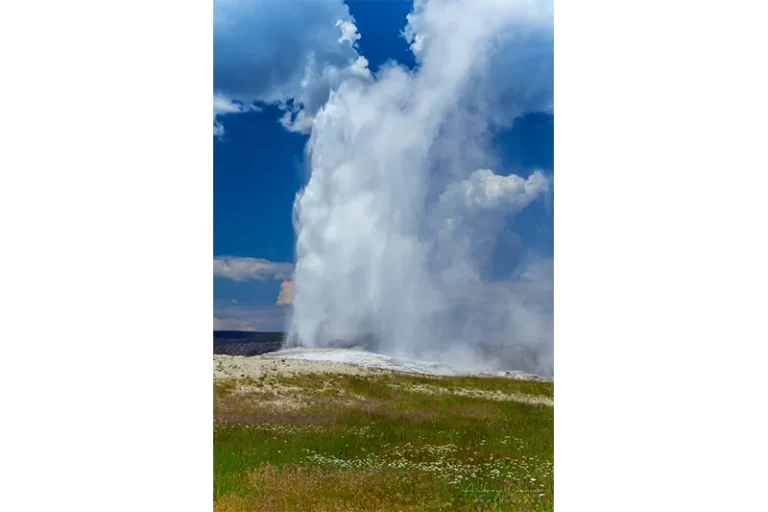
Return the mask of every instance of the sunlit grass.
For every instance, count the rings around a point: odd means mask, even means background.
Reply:
[[[553,397],[552,382],[529,382],[494,378],[428,377],[395,374],[374,376],[326,375],[272,376],[266,379],[215,382],[214,467],[215,510],[290,511],[332,510],[336,511],[553,510],[553,407],[510,400],[496,400],[451,394],[408,391],[416,385],[458,390],[473,390]]]

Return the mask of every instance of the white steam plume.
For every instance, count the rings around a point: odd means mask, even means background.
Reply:
[[[308,150],[311,167],[310,180],[295,202],[297,249],[290,340],[306,346],[327,346],[337,341],[373,336],[378,352],[395,356],[430,359],[465,366],[488,366],[552,374],[552,260],[528,261],[516,275],[502,282],[483,280],[483,252],[510,216],[516,214],[549,188],[549,182],[540,171],[525,178],[487,169],[500,165],[489,143],[493,130],[510,126],[515,118],[528,111],[552,111],[552,2],[511,0],[417,0],[404,32],[419,63],[414,72],[395,65],[385,66],[374,79],[350,77],[340,84],[314,118]]]

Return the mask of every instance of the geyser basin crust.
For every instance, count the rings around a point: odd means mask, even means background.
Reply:
[[[216,378],[249,376],[256,379],[266,371],[289,374],[294,373],[336,373],[352,375],[361,375],[380,374],[384,372],[395,372],[442,376],[492,376],[523,380],[551,381],[542,376],[516,371],[470,371],[457,368],[446,364],[386,356],[356,349],[325,349],[293,348],[258,356],[249,357],[214,355]]]

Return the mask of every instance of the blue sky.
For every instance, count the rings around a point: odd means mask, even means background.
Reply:
[[[343,5],[340,1],[290,2],[250,2],[264,7],[246,7],[247,13],[240,12],[242,2],[219,1],[217,5],[234,4],[221,9],[234,22],[223,23],[224,15],[215,10],[214,75],[214,95],[230,102],[215,110],[214,161],[214,327],[230,329],[282,330],[289,306],[277,304],[282,283],[290,279],[283,264],[294,263],[294,235],[292,213],[294,199],[309,178],[304,155],[309,133],[285,122],[285,115],[295,100],[284,84],[294,70],[304,67],[303,45],[335,65],[346,57],[324,50],[316,41],[296,42],[295,32],[310,33],[312,25],[326,14],[326,23],[317,32],[338,37],[342,29],[333,25],[333,17],[344,18]],[[402,32],[413,1],[347,1],[348,14],[361,37],[355,42],[358,54],[366,58],[368,69],[374,73],[389,60],[414,69],[416,61]],[[503,165],[496,173],[529,176],[534,168],[543,170],[550,178],[553,174],[553,115],[545,113],[529,113],[516,120],[512,126],[493,134],[494,149]],[[530,254],[546,257],[553,255],[552,189],[507,222],[492,256],[490,274],[510,272]],[[285,5],[311,5],[311,18],[296,12],[286,13]],[[308,96],[305,103],[325,102],[328,88]],[[261,30],[268,18],[273,20],[268,31]]]

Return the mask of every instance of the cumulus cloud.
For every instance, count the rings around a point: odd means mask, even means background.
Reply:
[[[338,20],[336,24],[337,27],[340,27],[342,33],[341,37],[337,40],[339,43],[348,42],[354,45],[355,42],[361,38],[356,26],[351,21],[343,20]]]
[[[214,92],[220,97],[241,102],[247,105],[260,102],[280,105],[287,113],[281,122],[288,130],[308,133],[313,116],[328,98],[329,92],[348,79],[371,79],[366,60],[361,58],[354,45],[360,36],[344,0],[309,0],[293,2],[269,0],[214,0]]]
[[[535,171],[526,178],[512,174],[500,175],[489,169],[480,169],[472,173],[468,178],[450,183],[439,197],[438,205],[430,218],[436,233],[432,248],[433,264],[441,269],[456,268],[456,261],[463,261],[482,275],[508,273],[522,255],[519,236],[503,227],[506,221],[529,205],[548,190],[549,182],[541,171]]]
[[[277,300],[277,305],[291,305],[293,301],[293,281],[283,281],[280,286],[279,294]]]
[[[415,70],[389,64],[370,79],[343,79],[314,116],[308,148],[312,177],[295,202],[297,258],[293,290],[292,341],[321,347],[337,339],[375,335],[382,353],[463,363],[471,359],[526,371],[551,372],[552,331],[546,295],[531,292],[546,287],[546,281],[514,278],[505,288],[483,280],[480,253],[497,238],[505,217],[514,215],[534,201],[548,186],[543,174],[537,171],[526,177],[511,175],[500,167],[492,147],[492,134],[526,112],[550,109],[552,88],[547,61],[551,56],[551,1],[505,0],[417,0],[405,31],[419,64]],[[495,346],[493,357],[482,347]]]
[[[267,260],[247,257],[219,256],[214,258],[214,276],[238,281],[261,280],[277,280],[290,278],[293,272],[294,268],[293,264],[287,263],[272,262]]]
[[[505,176],[495,174],[491,169],[481,169],[476,171],[467,179],[451,184],[442,195],[440,200],[445,207],[451,210],[467,210],[478,208],[486,210],[499,208],[512,213],[516,213],[526,207],[541,193],[547,190],[547,180],[541,171],[535,171],[526,179],[516,175]]]

